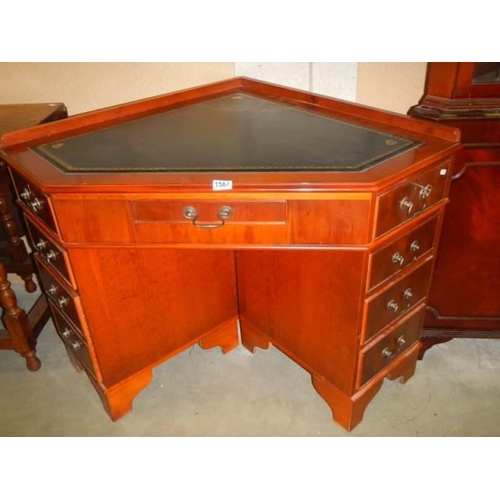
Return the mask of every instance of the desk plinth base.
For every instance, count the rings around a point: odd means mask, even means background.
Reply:
[[[121,418],[132,410],[134,399],[140,392],[148,386],[152,379],[152,375],[153,368],[197,343],[202,349],[210,349],[214,347],[220,347],[224,355],[238,346],[238,339],[237,318],[232,318],[203,335],[194,341],[166,355],[152,365],[147,367],[131,376],[109,387],[98,383],[90,374],[89,377],[100,397],[105,410],[113,421],[115,421]],[[74,356],[70,356],[75,368],[80,372],[82,368],[81,363],[75,361]]]
[[[313,387],[329,406],[332,412],[332,419],[349,432],[362,421],[364,413],[368,405],[380,389],[385,378],[392,380],[398,379],[401,383],[405,383],[414,374],[421,344],[418,343],[383,371],[363,386],[352,395],[346,394],[319,374],[313,371],[302,363],[296,357],[292,356],[273,342],[271,338],[247,320],[241,319],[242,331],[242,343],[252,354],[256,347],[267,349],[272,344],[289,356],[311,374]]]

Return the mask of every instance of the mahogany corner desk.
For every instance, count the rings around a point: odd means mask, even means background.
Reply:
[[[48,297],[56,327],[75,366],[87,373],[112,420],[131,410],[134,397],[150,383],[153,367],[198,342],[205,349],[220,345],[225,353],[238,345],[238,319],[242,344],[251,350],[268,347],[270,342],[311,374],[314,387],[330,406],[334,419],[349,431],[362,420],[364,410],[386,378],[406,380],[414,373],[420,346],[419,338],[450,179],[450,163],[461,144],[457,129],[246,78],[237,78],[71,117],[57,122],[7,134],[0,140],[1,156],[9,166],[18,197],[31,234],[44,291]]]

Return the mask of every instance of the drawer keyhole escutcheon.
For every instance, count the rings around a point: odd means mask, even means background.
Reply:
[[[198,216],[198,212],[195,207],[188,206],[183,209],[183,214],[185,218],[192,220],[192,223],[195,227],[203,229],[216,229],[224,226],[226,220],[232,217],[234,210],[229,206],[222,206],[219,210],[217,215],[220,221],[219,223],[201,223],[197,220]]]

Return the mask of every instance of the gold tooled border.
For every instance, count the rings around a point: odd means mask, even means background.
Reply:
[[[274,166],[253,166],[248,168],[231,166],[225,167],[200,167],[196,166],[190,167],[147,167],[143,165],[136,167],[112,167],[96,166],[91,169],[73,166],[46,148],[56,143],[64,145],[65,141],[56,141],[38,146],[31,150],[35,153],[41,152],[43,156],[53,161],[56,167],[62,167],[68,173],[104,173],[153,172],[177,173],[188,172],[206,172],[229,171],[237,172],[268,171],[280,172],[293,171],[357,171],[384,158],[388,158],[400,152],[407,151],[417,147],[422,143],[360,125],[303,109],[294,107],[293,110],[317,117],[319,116],[328,120],[344,123],[351,127],[369,131],[384,137],[397,140],[399,145],[381,154],[354,165],[318,166],[284,166],[280,167]],[[242,93],[237,93],[233,95],[220,97],[192,105],[193,106],[203,106],[218,100],[244,96],[245,98],[275,102],[271,100],[257,97]],[[183,111],[184,107],[165,112],[172,113]]]

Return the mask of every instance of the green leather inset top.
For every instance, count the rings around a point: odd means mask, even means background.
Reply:
[[[171,110],[36,147],[32,149],[64,172],[73,173],[124,172],[175,172],[330,171],[360,171],[420,144],[413,140],[353,124],[289,105],[238,93]]]

